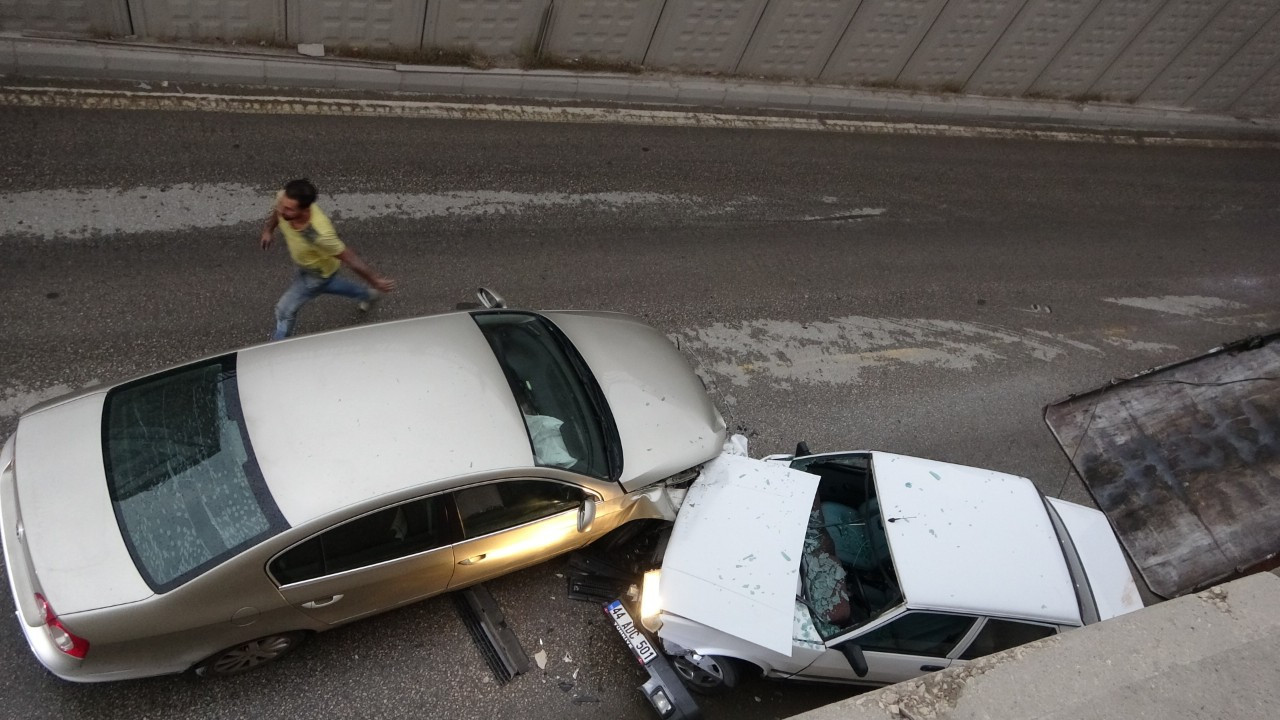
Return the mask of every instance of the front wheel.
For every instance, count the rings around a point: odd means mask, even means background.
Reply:
[[[698,656],[695,660],[692,655],[681,655],[673,658],[673,664],[682,681],[692,690],[704,695],[720,695],[738,685],[745,675],[745,667],[742,662],[733,658],[712,655]]]
[[[276,660],[294,650],[307,635],[303,632],[286,632],[262,637],[225,649],[203,661],[195,667],[196,675],[208,677],[217,677],[234,675],[249,671]]]

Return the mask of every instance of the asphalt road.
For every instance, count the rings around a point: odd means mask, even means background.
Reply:
[[[346,301],[326,297],[303,310],[300,333],[451,310],[480,284],[495,287],[520,307],[614,309],[636,314],[670,335],[705,377],[732,427],[750,437],[753,455],[790,450],[802,438],[816,450],[876,448],[1027,475],[1049,494],[1090,502],[1040,418],[1047,402],[1280,325],[1280,157],[1271,151],[1165,148],[809,133],[184,113],[0,109],[0,433],[9,434],[24,407],[62,392],[265,340],[290,267],[283,249],[259,250],[255,218],[265,214],[274,188],[301,174],[317,182],[345,240],[401,286],[366,320]],[[31,718],[445,717],[644,718],[649,710],[635,689],[644,678],[596,606],[565,599],[564,562],[554,561],[490,584],[526,650],[546,652],[546,665],[503,686],[493,680],[447,599],[436,599],[318,636],[284,662],[222,682],[173,677],[95,686],[70,685],[45,674],[27,651],[15,622],[0,623],[0,709]],[[758,682],[704,706],[709,717],[777,718],[844,697],[852,690]]]

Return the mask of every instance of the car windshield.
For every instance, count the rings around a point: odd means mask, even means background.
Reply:
[[[821,477],[814,500],[806,533],[801,565],[803,596],[818,631],[828,639],[873,620],[901,603],[903,598],[891,556],[875,486],[870,458],[862,454],[834,456],[813,456],[796,459],[790,466]]]
[[[103,418],[104,465],[111,499],[122,534],[142,577],[157,593],[171,589],[236,553],[283,529],[286,525],[264,483],[251,448],[240,408],[233,355],[118,386],[107,394]]]
[[[600,479],[616,479],[620,470],[620,455],[611,416],[592,375],[567,340],[549,321],[533,313],[505,312],[475,312],[474,317],[502,367],[525,422],[536,465],[566,469]]]

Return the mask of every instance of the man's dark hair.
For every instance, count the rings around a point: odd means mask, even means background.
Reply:
[[[318,192],[315,186],[308,179],[296,179],[288,182],[284,187],[284,192],[285,196],[295,200],[301,208],[306,208],[313,204],[317,198]]]

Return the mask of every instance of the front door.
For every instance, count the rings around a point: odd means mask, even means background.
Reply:
[[[445,591],[454,572],[454,555],[451,543],[457,536],[447,514],[447,496],[435,496],[388,507],[344,522],[288,550],[268,566],[285,599],[301,611],[326,624],[343,622],[389,609]]]
[[[455,567],[449,588],[459,588],[528,566],[585,544],[593,536],[577,531],[578,510],[588,496],[582,489],[570,484],[545,480],[509,480],[481,485],[457,491],[454,496],[463,531],[463,540],[454,546]]]
[[[953,662],[948,656],[970,632],[977,618],[965,615],[917,611],[908,611],[885,623],[859,634],[842,636],[827,642],[828,649],[802,674],[807,677],[875,684],[893,684],[948,667]],[[860,678],[855,675],[848,661],[837,645],[849,640],[863,649],[869,671],[867,676]]]

